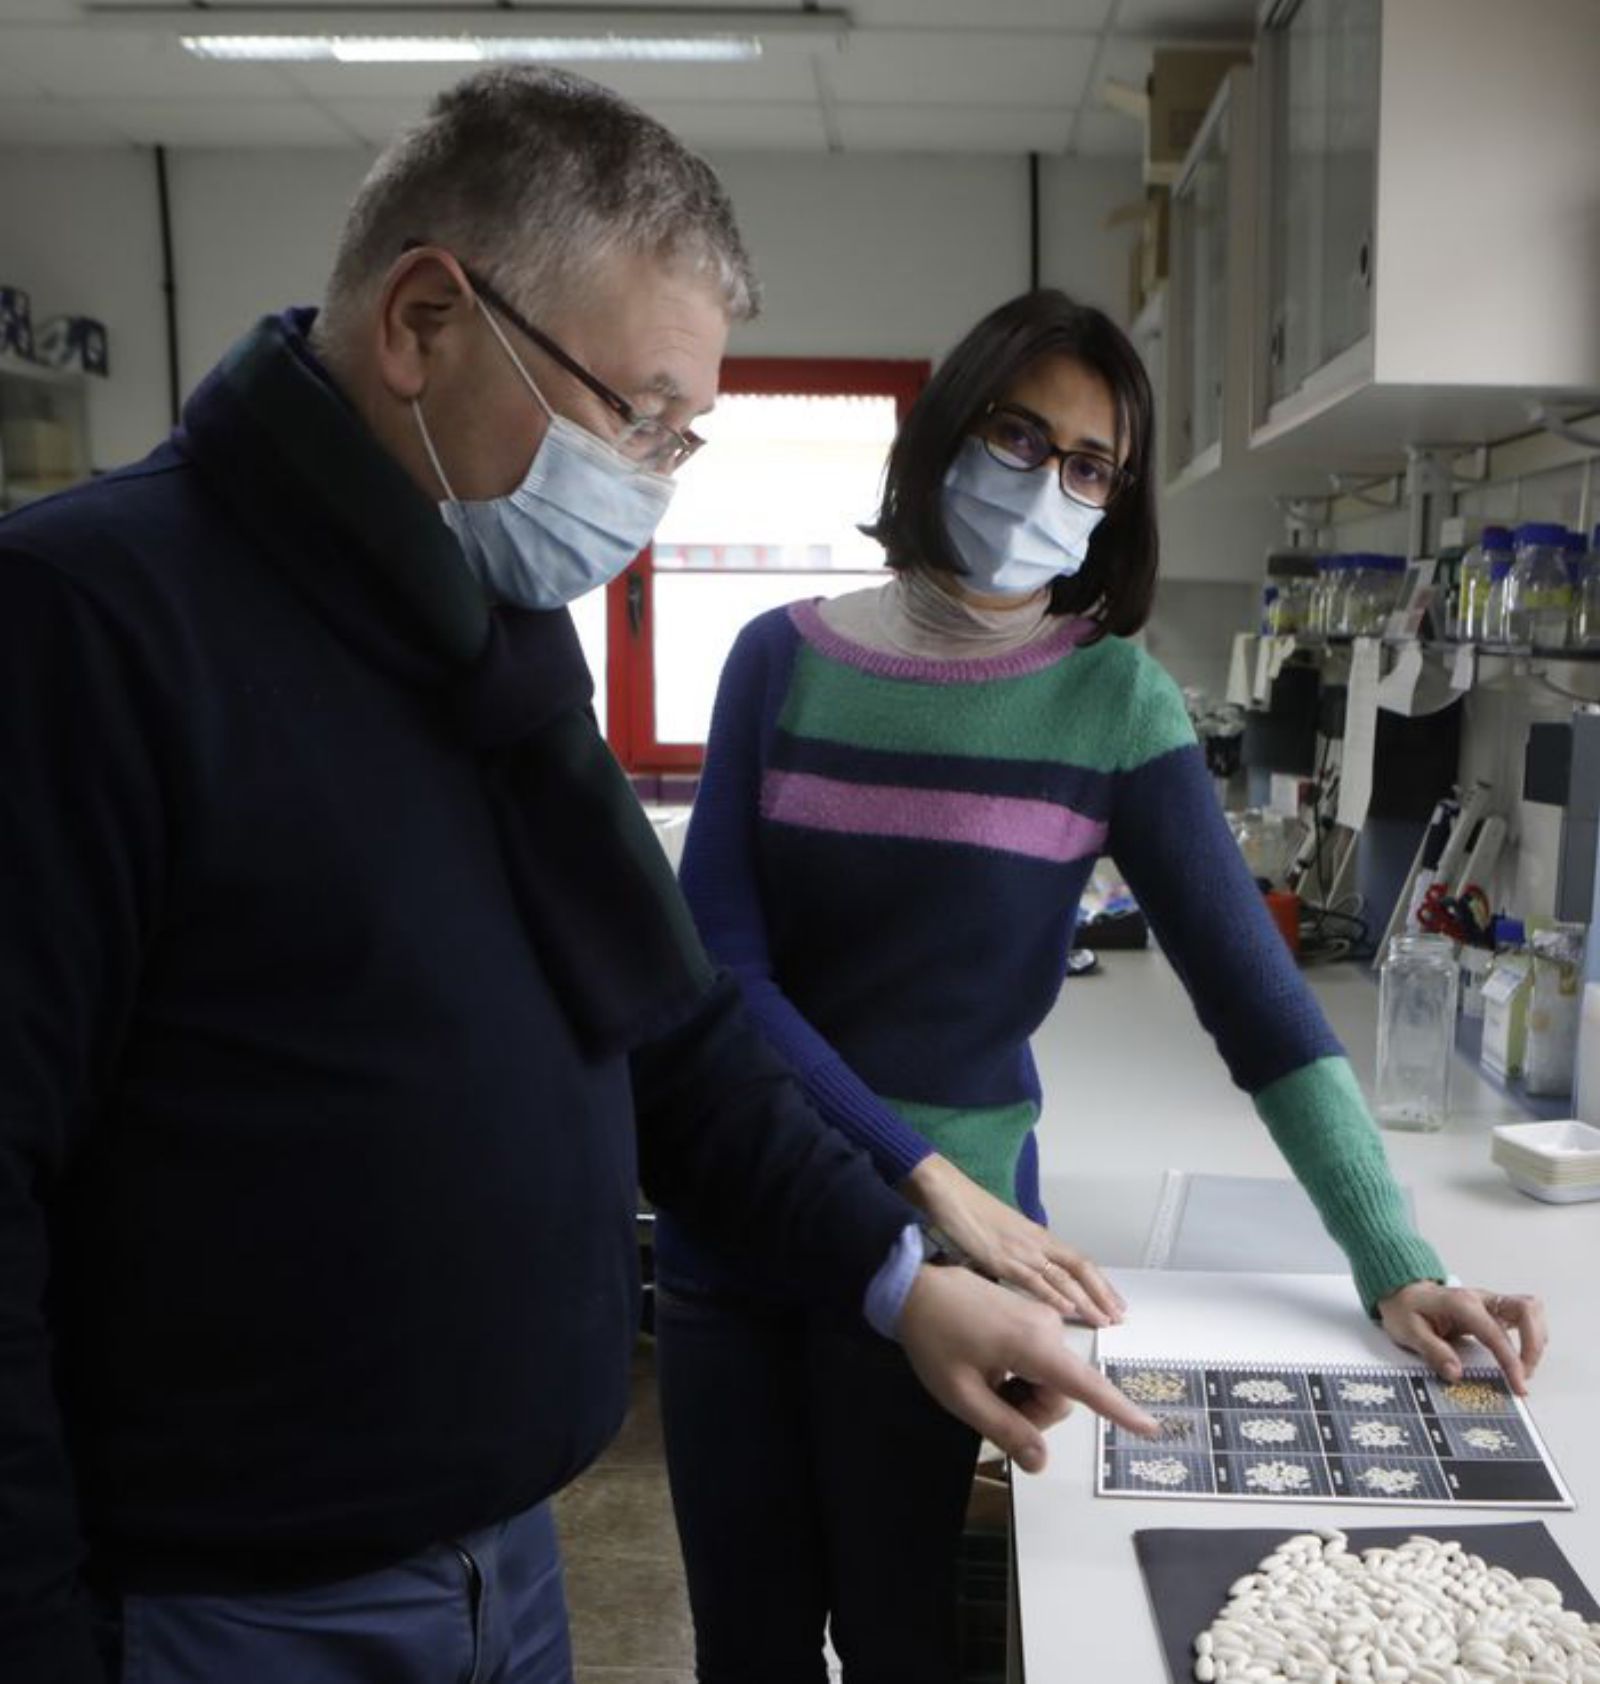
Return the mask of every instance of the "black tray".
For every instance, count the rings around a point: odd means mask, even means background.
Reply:
[[[1193,1641],[1221,1612],[1233,1582],[1251,1571],[1281,1543],[1314,1528],[1308,1526],[1292,1530],[1197,1528],[1140,1530],[1132,1537],[1173,1684],[1192,1684]],[[1541,1522],[1484,1525],[1419,1525],[1373,1528],[1344,1527],[1352,1552],[1375,1546],[1395,1546],[1418,1534],[1443,1541],[1458,1539],[1466,1550],[1521,1576],[1545,1577],[1561,1589],[1565,1607],[1578,1609],[1588,1621],[1600,1621],[1600,1607]]]

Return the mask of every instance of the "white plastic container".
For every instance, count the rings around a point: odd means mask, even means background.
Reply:
[[[1578,1119],[1589,1125],[1600,1124],[1600,982],[1588,982],[1584,988],[1580,1009],[1573,1108]]]
[[[1530,1096],[1565,1097],[1572,1093],[1580,1022],[1585,925],[1572,923],[1559,923],[1534,931],[1531,936],[1533,985],[1528,1007],[1526,1053],[1524,1069],[1525,1087]]]
[[[1600,1198],[1600,1129],[1574,1119],[1497,1126],[1492,1132],[1491,1159],[1503,1169],[1514,1186],[1530,1196],[1551,1203],[1573,1203]]]
[[[1527,1004],[1531,988],[1531,963],[1528,954],[1511,952],[1497,956],[1490,974],[1483,986],[1484,1027],[1480,1061],[1483,1067],[1503,1080],[1521,1076],[1525,1055]]]

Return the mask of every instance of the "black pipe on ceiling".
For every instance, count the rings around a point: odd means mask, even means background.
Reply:
[[[1041,283],[1040,246],[1040,154],[1031,151],[1028,155],[1029,173],[1029,189],[1030,289],[1037,290]]]
[[[170,425],[177,426],[181,411],[181,391],[175,278],[173,256],[172,223],[166,146],[156,145],[155,154],[158,194],[165,321]]]

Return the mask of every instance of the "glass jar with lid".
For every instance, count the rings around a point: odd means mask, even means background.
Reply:
[[[1480,643],[1491,641],[1488,633],[1489,609],[1493,564],[1498,559],[1510,560],[1512,555],[1512,534],[1508,527],[1488,524],[1483,530],[1477,543],[1467,552],[1460,569],[1459,605],[1459,636],[1462,641]]]
[[[1441,1129],[1447,1114],[1459,984],[1459,969],[1452,941],[1437,935],[1405,934],[1391,938],[1381,969],[1374,1115],[1383,1126],[1397,1130],[1432,1132]]]
[[[1592,544],[1582,559],[1574,591],[1573,642],[1579,648],[1600,649],[1600,526],[1596,526]]]
[[[1567,563],[1567,533],[1564,525],[1548,523],[1526,523],[1515,530],[1515,561],[1506,583],[1504,641],[1519,647],[1561,648],[1566,646],[1572,605],[1571,583]]]

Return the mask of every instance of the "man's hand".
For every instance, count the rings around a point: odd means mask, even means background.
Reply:
[[[1467,1288],[1447,1287],[1431,1281],[1415,1281],[1378,1302],[1381,1323],[1396,1344],[1422,1357],[1436,1373],[1452,1382],[1462,1374],[1461,1358],[1450,1341],[1470,1334],[1490,1351],[1517,1395],[1523,1395],[1548,1341],[1542,1301],[1531,1295],[1496,1294]],[[1514,1346],[1509,1335],[1513,1329],[1518,1337]]]
[[[998,1199],[937,1153],[922,1159],[899,1189],[928,1216],[935,1227],[983,1274],[1019,1287],[1066,1316],[1100,1328],[1121,1321],[1126,1305],[1089,1258],[1055,1238],[1050,1231]]]
[[[1059,1317],[1045,1306],[1008,1291],[961,1267],[922,1266],[903,1307],[897,1333],[918,1377],[937,1401],[1011,1456],[1027,1472],[1039,1472],[1047,1458],[1042,1430],[1066,1416],[1075,1400],[1136,1433],[1153,1437],[1157,1423],[1065,1344]]]

